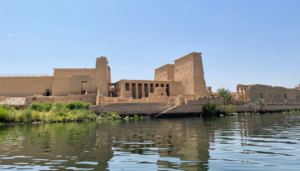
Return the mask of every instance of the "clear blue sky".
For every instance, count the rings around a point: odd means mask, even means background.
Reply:
[[[112,81],[115,82],[121,79],[154,79],[154,69],[159,67],[191,52],[202,52],[206,83],[215,90],[220,87],[225,87],[234,91],[237,84],[263,84],[281,86],[292,88],[300,82],[299,75],[300,53],[300,0],[93,0],[53,0],[49,1],[37,0],[0,0],[0,74],[53,74],[53,68],[94,68],[96,57],[107,56],[112,70]]]

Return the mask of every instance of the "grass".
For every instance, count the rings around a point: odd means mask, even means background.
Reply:
[[[89,111],[89,103],[76,102],[72,101],[65,105],[60,102],[53,103],[32,103],[27,109],[21,110],[19,106],[10,107],[7,105],[0,105],[0,123],[21,123],[42,122],[46,123],[57,122],[74,122],[88,120],[96,120],[97,118],[96,113]]]

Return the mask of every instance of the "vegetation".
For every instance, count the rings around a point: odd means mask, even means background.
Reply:
[[[260,99],[254,103],[257,104],[260,110],[261,110],[267,106],[267,103],[263,100],[265,99]]]
[[[224,101],[224,102],[228,103],[232,101],[233,100],[233,96],[232,98],[231,93],[229,89],[222,88],[218,88],[220,89],[217,89],[217,95],[215,95]]]
[[[118,120],[119,119],[119,115],[117,113],[113,112],[111,112],[104,114],[100,114],[100,115],[99,119],[106,120]]]
[[[14,106],[10,108],[8,105],[0,105],[0,122],[9,123],[19,123],[42,122],[72,122],[88,120],[96,120],[97,116],[96,113],[89,111],[89,103],[76,102],[72,101],[65,105],[60,102],[56,102],[55,104],[49,103],[33,103],[26,109],[20,111],[20,106]],[[109,114],[110,117],[115,118],[117,114],[113,115],[114,114]]]
[[[225,113],[227,114],[231,113],[235,113],[235,107],[234,106],[230,104],[230,105],[225,106]]]
[[[208,104],[210,105],[205,105],[202,107],[203,115],[208,116],[218,115],[217,114],[217,106],[214,104]]]

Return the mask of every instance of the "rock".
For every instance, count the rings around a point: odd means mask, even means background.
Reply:
[[[223,117],[225,115],[221,114],[220,113],[220,117]]]
[[[238,114],[236,113],[231,113],[227,114],[227,116],[238,116]]]

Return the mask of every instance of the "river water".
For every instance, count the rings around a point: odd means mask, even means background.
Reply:
[[[190,171],[221,170],[273,170],[300,170],[300,114],[265,114],[263,115],[246,115],[223,117],[193,117],[144,120],[140,121],[116,121],[77,123],[58,123],[34,125],[18,125],[0,126],[0,169],[21,170],[110,170],[184,170]]]

